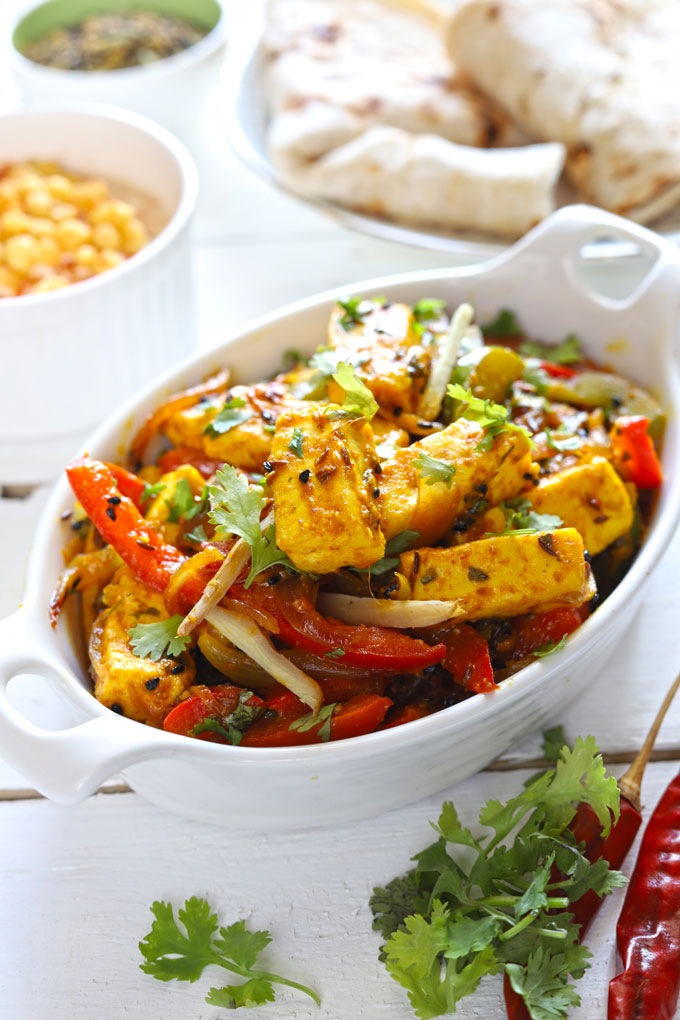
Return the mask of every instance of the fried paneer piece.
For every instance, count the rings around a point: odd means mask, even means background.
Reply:
[[[624,483],[608,460],[597,456],[590,461],[565,470],[542,479],[537,487],[531,490],[527,495],[535,512],[558,515],[567,527],[574,528],[579,532],[589,553],[595,555],[628,532],[633,525],[633,508]]]
[[[163,658],[157,661],[136,656],[132,649],[128,631],[139,624],[156,623],[169,618],[162,595],[147,587],[134,577],[128,567],[121,567],[103,593],[104,607],[95,620],[90,636],[89,651],[96,698],[108,708],[117,705],[125,716],[160,728],[165,715],[185,689],[194,682],[195,668],[192,656],[185,652],[179,659]]]
[[[419,334],[414,328],[416,321],[409,305],[382,303],[378,300],[365,300],[359,306],[360,321],[344,327],[342,323],[347,321],[347,314],[341,306],[336,306],[331,314],[328,335],[329,344],[334,349],[346,350],[359,378],[372,392],[380,407],[388,412],[415,414],[429,373],[434,348],[430,345],[423,345]],[[332,381],[328,388],[328,399],[342,403],[343,390]]]
[[[488,450],[477,449],[485,431],[479,424],[461,418],[443,430],[417,441],[407,448],[397,450],[393,458],[383,462],[380,483],[382,498],[382,526],[388,540],[403,531],[411,529],[420,533],[419,543],[427,545],[440,539],[451,525],[455,517],[466,508],[465,497],[483,498],[494,504],[518,495],[530,482],[537,470],[532,464],[529,442],[523,433],[514,430],[498,433]],[[447,481],[433,481],[418,467],[418,458],[421,453],[455,467],[455,474]]]
[[[289,411],[278,418],[270,462],[273,468],[268,477],[273,498],[278,545],[300,570],[321,574],[333,572],[344,566],[367,567],[383,556],[386,541],[380,527],[379,477],[373,473],[378,463],[371,426],[363,419],[349,420],[332,417],[334,408],[308,404],[303,411]]]
[[[563,605],[579,606],[595,594],[589,563],[585,563],[583,539],[574,528],[565,528],[554,531],[528,535],[499,536],[448,548],[425,548],[401,554],[401,570],[410,585],[412,599],[458,600],[459,606],[454,618],[464,620],[518,616],[537,609]]]
[[[205,480],[195,467],[188,465],[181,465],[180,467],[161,476],[159,481],[164,487],[150,504],[146,514],[147,519],[167,543],[176,544],[180,538],[182,526],[179,522],[172,520],[173,515],[173,507],[178,484],[182,480],[186,481],[194,497],[199,497],[203,491],[205,484]]]
[[[292,396],[290,386],[280,378],[268,382],[247,386],[238,385],[231,388],[226,401],[236,403],[234,420],[222,431],[216,430],[225,427],[214,423],[225,404],[209,400],[204,401],[174,415],[164,426],[165,433],[175,446],[185,446],[202,452],[209,458],[229,463],[244,470],[260,472],[270,453],[273,439],[272,429],[279,415],[286,409],[308,407],[307,403]]]

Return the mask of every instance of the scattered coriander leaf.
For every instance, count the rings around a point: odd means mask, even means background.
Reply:
[[[554,438],[556,434],[549,429],[545,428],[546,439],[548,447],[559,452],[565,452],[580,449],[582,445],[581,439],[577,436],[571,436],[561,440]]]
[[[544,657],[564,648],[568,634],[564,634],[559,641],[550,642],[534,650],[533,654],[538,657]]]
[[[194,737],[206,732],[214,732],[230,740],[229,731],[224,727],[216,717],[206,717],[204,720],[196,724],[189,732]]]
[[[529,431],[522,426],[518,426],[509,420],[509,412],[507,408],[488,399],[484,400],[475,396],[470,390],[465,388],[458,383],[448,384],[447,395],[454,400],[461,401],[462,407],[456,416],[465,418],[476,422],[486,429],[486,434],[478,445],[478,449],[489,450],[496,435],[504,431],[521,432],[528,440],[531,446],[535,445]]]
[[[527,341],[521,344],[519,350],[520,354],[556,364],[567,365],[580,361],[583,357],[583,353],[579,339],[572,333],[561,343],[555,346],[547,345],[534,341]]]
[[[337,301],[337,305],[342,309],[344,313],[339,319],[339,323],[343,330],[347,331],[351,331],[355,325],[359,325],[363,323],[367,315],[374,310],[376,306],[384,305],[387,300],[383,297],[378,296],[368,299],[357,297],[353,297]]]
[[[146,483],[141,493],[140,502],[143,504],[154,498],[166,488],[165,483],[159,481],[153,484]]]
[[[185,533],[184,538],[185,540],[199,544],[207,541],[208,537],[203,526],[204,525],[199,525],[192,530],[192,531]]]
[[[522,375],[522,379],[526,382],[534,386],[537,394],[542,395],[546,393],[550,380],[546,371],[537,364],[533,363],[526,366],[523,371]]]
[[[508,534],[523,535],[555,530],[563,526],[563,520],[556,515],[538,513],[532,509],[529,500],[522,498],[517,498],[500,504],[506,520],[506,526],[502,534]]]
[[[405,551],[419,538],[420,532],[406,529],[387,541],[385,549],[385,556],[378,560],[368,568],[358,568],[357,573],[369,573],[373,575],[380,575],[394,569],[399,563],[399,554]]]
[[[155,918],[150,932],[138,946],[146,962],[140,966],[143,971],[162,981],[179,980],[196,981],[206,966],[216,961],[212,946],[212,938],[218,927],[217,918],[206,901],[192,896],[178,912],[179,920],[184,928],[183,932],[175,921],[172,904],[156,900],[152,905],[151,911]]]
[[[291,441],[288,446],[288,449],[295,454],[298,458],[302,459],[303,455],[303,432],[301,427],[298,426],[294,428]]]
[[[156,623],[144,624],[138,624],[128,631],[133,651],[139,657],[159,661],[166,653],[172,656],[178,656],[190,644],[191,636],[177,636],[177,629],[183,618],[180,614],[176,614],[168,619]]]
[[[211,988],[205,1000],[210,1005],[219,1006],[230,1009],[242,1007],[249,1008],[255,1007],[266,1003],[275,1001],[275,995],[273,987],[270,981],[263,977],[249,979],[241,985],[229,985],[222,988]]]
[[[429,486],[442,482],[446,484],[447,488],[451,488],[456,470],[456,466],[434,458],[422,451],[413,460],[413,466],[417,469],[420,476]]]
[[[245,408],[245,399],[237,397],[226,402],[215,418],[204,427],[203,432],[212,436],[221,435],[251,419],[254,415],[254,411]]]
[[[294,370],[299,366],[303,366],[307,364],[307,360],[306,356],[296,349],[289,348],[284,351],[282,357],[282,362],[281,371],[286,373]]]
[[[413,307],[413,314],[418,323],[425,321],[439,318],[446,307],[446,299],[424,298],[418,301]]]
[[[294,730],[301,733],[306,732],[321,724],[317,734],[322,742],[326,742],[330,740],[331,734],[331,724],[333,712],[336,707],[336,703],[331,703],[321,708],[316,716],[311,712],[291,722],[289,726],[289,730]]]
[[[168,520],[172,523],[178,522],[181,518],[185,518],[187,513],[190,513],[194,505],[194,499],[192,491],[188,481],[184,478],[180,478],[177,482],[171,499],[165,499],[165,503],[168,508],[169,515]]]
[[[562,725],[558,725],[543,732],[542,750],[544,758],[548,761],[555,762],[559,757],[563,746],[568,745],[564,730]]]
[[[345,397],[342,407],[337,411],[331,412],[331,417],[342,417],[351,418],[364,417],[369,421],[374,417],[378,410],[379,406],[372,393],[358,377],[352,365],[345,362],[340,362],[332,377],[345,391]]]
[[[519,336],[525,334],[518,322],[515,313],[509,309],[501,309],[494,320],[487,324],[481,326],[482,333],[486,336],[499,337],[506,337]]]
[[[339,647],[331,650],[325,653],[325,657],[330,658],[338,658],[343,657],[346,653],[344,649]]]

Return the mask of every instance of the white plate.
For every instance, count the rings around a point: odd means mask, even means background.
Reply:
[[[427,250],[447,252],[472,262],[492,257],[508,249],[512,242],[489,234],[460,231],[455,234],[430,228],[422,228],[363,214],[327,200],[303,195],[290,189],[283,181],[268,155],[267,142],[267,107],[262,70],[264,60],[262,46],[262,6],[257,5],[240,19],[223,74],[221,86],[215,105],[220,111],[216,130],[224,134],[238,157],[252,170],[265,180],[299,201],[312,206],[344,227],[384,240],[400,243]],[[638,255],[636,245],[616,243],[603,239],[583,254],[587,258],[618,257],[625,258]],[[675,243],[680,245],[680,208],[650,226]],[[578,197],[568,185],[560,183],[558,190],[558,207],[564,207],[578,201]]]

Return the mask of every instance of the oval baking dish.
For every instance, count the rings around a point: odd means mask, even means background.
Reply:
[[[663,454],[665,481],[647,539],[625,579],[559,652],[518,672],[491,695],[480,695],[405,726],[335,743],[276,749],[216,745],[158,731],[113,714],[93,698],[75,639],[64,624],[52,632],[46,613],[50,592],[61,565],[60,513],[72,506],[72,495],[65,480],[55,488],[40,525],[31,562],[25,605],[19,613],[0,624],[0,737],[3,755],[44,794],[67,804],[89,795],[108,776],[123,769],[130,785],[153,802],[189,816],[251,829],[275,829],[336,824],[402,805],[472,775],[524,734],[549,720],[593,678],[627,624],[680,518],[680,385],[673,351],[680,307],[680,252],[650,232],[588,207],[572,207],[556,214],[504,255],[483,266],[418,273],[353,284],[342,292],[375,293],[411,304],[428,292],[447,299],[449,306],[470,300],[483,322],[504,306],[516,309],[531,336],[554,337],[573,329],[582,339],[586,353],[654,391],[669,414]],[[89,455],[112,460],[146,413],[168,394],[227,364],[243,382],[268,374],[278,365],[282,350],[294,346],[311,353],[322,333],[337,291],[308,299],[255,323],[218,349],[184,364],[114,416],[86,445]],[[580,276],[581,248],[606,233],[635,244],[652,264],[645,277],[625,299],[606,298],[590,289]],[[6,697],[9,680],[23,671],[43,674],[86,721],[68,730],[45,733],[26,721]]]

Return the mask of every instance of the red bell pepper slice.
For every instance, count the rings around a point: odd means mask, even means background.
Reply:
[[[447,651],[444,666],[450,673],[457,684],[474,693],[486,693],[496,690],[498,686],[495,682],[489,652],[488,644],[484,637],[469,624],[460,624],[451,630],[446,640]]]
[[[540,361],[540,368],[552,377],[559,378],[572,378],[576,373],[573,369],[567,367],[567,366],[547,361]]]
[[[112,545],[124,561],[143,582],[155,590],[164,591],[175,570],[185,561],[186,557],[174,547],[164,542],[155,531],[144,519],[132,500],[118,489],[108,465],[85,457],[74,461],[65,469],[74,494],[106,543]]]
[[[396,708],[393,712],[389,713],[385,721],[380,725],[379,729],[383,730],[396,727],[425,717],[432,713],[425,705],[412,704]]]
[[[146,486],[145,481],[137,475],[116,464],[107,462],[106,466],[112,474],[118,489],[121,494],[130,498],[138,509],[143,509],[142,502],[142,496]]]
[[[514,623],[516,639],[513,658],[523,658],[533,653],[544,646],[558,642],[566,635],[570,634],[582,624],[582,616],[578,609],[570,607],[559,607],[552,610],[519,618]]]
[[[301,731],[289,728],[292,722],[308,713],[307,707],[298,701],[299,709],[295,709],[287,701],[281,704],[282,714],[272,719],[263,718],[253,723],[244,736],[241,746],[260,747],[280,747],[319,743],[323,741],[319,732],[327,721],[323,719],[308,729]],[[379,726],[393,702],[388,698],[372,695],[360,695],[334,707],[330,722],[330,741],[352,738],[372,732]],[[275,704],[270,702],[270,708]]]
[[[163,729],[169,732],[198,739],[225,744],[231,743],[226,737],[219,733],[208,731],[198,734],[193,733],[194,728],[209,719],[214,719],[226,728],[229,723],[229,717],[238,707],[242,689],[232,685],[218,685],[213,687],[199,686],[195,688],[196,694],[180,702],[171,709],[163,721]],[[257,695],[253,695],[245,702],[249,706],[264,706],[264,702]]]
[[[349,625],[322,616],[299,588],[293,593],[291,586],[280,584],[273,587],[266,584],[254,584],[248,589],[239,583],[230,588],[229,597],[245,606],[252,606],[273,616],[279,628],[279,635],[283,642],[295,648],[304,648],[320,656],[341,649],[344,653],[341,660],[348,665],[362,665],[368,668],[394,668],[407,672],[418,671],[443,659],[447,649],[443,644],[429,645],[425,642],[388,628]]]
[[[186,447],[176,447],[167,451],[160,456],[158,464],[163,473],[170,472],[183,465],[187,464],[195,467],[202,476],[206,479],[211,477],[223,466],[224,462],[208,458],[202,452]]]
[[[625,479],[632,482],[640,489],[657,488],[662,482],[662,470],[652,439],[648,433],[649,419],[642,416],[630,416],[616,419],[610,437],[617,468]]]

